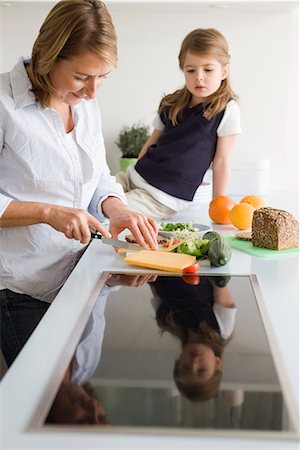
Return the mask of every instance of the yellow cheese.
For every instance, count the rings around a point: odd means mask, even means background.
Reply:
[[[196,257],[189,255],[174,253],[147,250],[143,250],[132,254],[128,254],[124,260],[126,263],[144,267],[163,270],[171,272],[175,272],[180,273],[186,268],[196,263]]]

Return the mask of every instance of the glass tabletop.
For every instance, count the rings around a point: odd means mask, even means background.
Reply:
[[[104,273],[105,283],[99,295],[45,420],[45,426],[55,425],[96,425],[103,430],[117,430],[127,428],[134,430],[153,430],[199,432],[204,430],[261,431],[280,433],[292,429],[287,403],[278,372],[274,363],[274,352],[269,343],[257,301],[257,291],[250,276],[240,276],[148,275],[142,272],[131,275],[120,273]]]

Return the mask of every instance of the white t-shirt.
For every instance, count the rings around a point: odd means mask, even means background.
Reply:
[[[130,166],[128,170],[132,181],[137,187],[145,190],[151,194],[156,200],[172,209],[176,212],[180,212],[186,210],[189,206],[191,202],[186,200],[180,199],[171,195],[170,195],[151,185],[142,177],[138,173],[133,166]],[[220,137],[238,134],[242,133],[240,118],[240,108],[237,102],[232,99],[227,103],[223,117],[217,130],[217,135]],[[153,128],[162,131],[164,130],[164,125],[157,113],[153,121]]]

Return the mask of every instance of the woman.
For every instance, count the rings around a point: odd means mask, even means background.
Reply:
[[[55,5],[46,18],[33,47],[31,59],[21,58],[11,72],[0,75],[0,289],[4,295],[6,290],[47,301],[52,300],[78,261],[90,239],[90,226],[104,235],[116,237],[124,228],[129,228],[140,245],[155,248],[157,228],[155,221],[128,209],[122,188],[111,175],[105,159],[105,150],[101,128],[101,117],[95,98],[97,89],[116,64],[117,59],[116,36],[111,18],[104,4],[98,0],[64,0]],[[105,218],[110,220],[109,233],[99,222]]]

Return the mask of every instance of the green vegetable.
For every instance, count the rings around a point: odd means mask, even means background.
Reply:
[[[214,231],[210,231],[206,232],[203,236],[203,239],[208,239],[209,241],[213,241],[214,239],[218,239],[222,236],[220,234]]]
[[[193,223],[191,221],[189,224],[183,223],[165,223],[161,222],[160,227],[161,230],[166,231],[177,231],[186,230],[195,232],[198,231],[198,228],[193,227]]]
[[[214,266],[222,266],[228,263],[231,258],[232,253],[230,248],[224,237],[220,235],[220,238],[216,238],[215,240],[211,241],[208,252],[208,258]]]
[[[188,240],[184,242],[176,249],[177,253],[181,253],[188,254],[194,256],[198,259],[202,259],[207,258],[208,251],[209,249],[210,243],[208,240],[199,238],[198,240]]]

